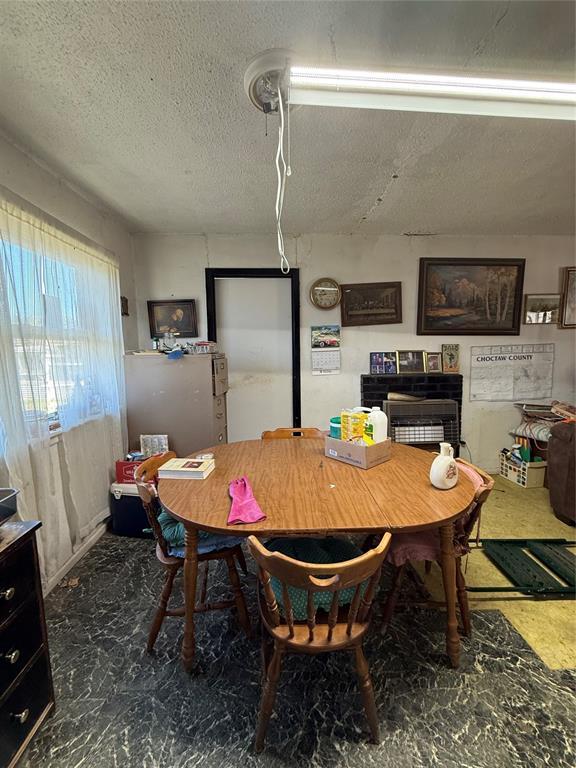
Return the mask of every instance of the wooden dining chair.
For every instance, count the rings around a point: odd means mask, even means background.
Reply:
[[[488,498],[494,485],[494,479],[483,470],[458,457],[459,470],[470,478],[475,488],[474,498],[466,513],[454,522],[454,548],[456,563],[456,588],[463,633],[468,638],[471,634],[471,620],[465,580],[461,564],[462,557],[470,552],[470,538],[473,530],[479,519],[483,505]],[[385,632],[396,606],[402,579],[407,567],[414,561],[424,561],[427,573],[433,561],[439,562],[441,549],[439,529],[395,535],[386,559],[394,568],[392,586],[383,609],[382,624],[382,631]]]
[[[269,721],[273,710],[283,655],[287,653],[319,654],[333,651],[350,650],[354,652],[361,694],[373,741],[377,743],[380,738],[374,692],[368,666],[362,647],[363,638],[369,626],[371,607],[382,564],[391,541],[391,535],[386,533],[374,549],[343,562],[320,564],[300,561],[281,553],[269,550],[254,536],[249,537],[248,546],[258,566],[259,583],[258,600],[263,629],[262,633],[263,689],[255,741],[255,752],[262,751]],[[318,607],[321,602],[328,606],[328,610]]]
[[[295,437],[299,437],[309,439],[325,437],[325,433],[316,428],[278,428],[274,430],[267,430],[262,432],[261,439],[289,439]]]
[[[230,537],[217,537],[201,531],[198,547],[198,563],[204,562],[205,566],[199,600],[195,605],[194,612],[201,612],[236,607],[239,621],[247,636],[251,637],[251,627],[245,600],[236,567],[236,559],[244,573],[247,574],[246,562],[238,539]],[[157,485],[158,469],[167,461],[175,456],[175,452],[167,452],[160,455],[151,457],[137,467],[134,475],[139,495],[145,510],[156,541],[156,556],[164,568],[165,578],[160,600],[149,631],[147,646],[147,652],[152,652],[165,617],[184,617],[185,607],[168,608],[175,578],[184,563],[184,548],[175,549],[169,545],[164,536],[158,518],[163,509],[158,498]],[[208,582],[209,561],[222,560],[226,562],[234,598],[210,603],[206,601]]]

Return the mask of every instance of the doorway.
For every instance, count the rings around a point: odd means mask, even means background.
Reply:
[[[263,430],[286,426],[301,427],[299,270],[294,268],[286,276],[278,269],[206,268],[206,281],[208,336],[209,340],[217,341],[219,349],[228,359],[229,387],[227,398],[228,442],[259,438]]]

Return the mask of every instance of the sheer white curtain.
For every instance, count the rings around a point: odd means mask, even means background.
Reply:
[[[60,570],[89,533],[107,515],[110,475],[114,459],[122,456],[121,412],[123,405],[122,343],[118,267],[111,255],[92,246],[37,211],[0,196],[0,455],[4,464],[4,476],[21,491],[18,508],[22,519],[40,519],[43,524],[40,534],[43,573],[48,579]]]

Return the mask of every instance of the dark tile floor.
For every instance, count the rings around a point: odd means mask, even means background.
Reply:
[[[576,671],[549,671],[497,610],[474,614],[474,639],[464,642],[462,667],[455,672],[447,667],[444,655],[443,613],[413,609],[397,613],[385,638],[374,630],[365,643],[379,706],[382,740],[379,746],[370,745],[351,660],[348,654],[287,658],[265,753],[256,757],[251,749],[260,690],[259,640],[248,641],[238,630],[231,612],[208,613],[197,619],[197,636],[201,673],[190,678],[182,670],[178,657],[181,619],[168,620],[158,640],[155,657],[143,653],[148,625],[161,583],[161,573],[149,541],[122,539],[106,535],[69,575],[79,577],[78,587],[57,587],[47,599],[47,613],[58,708],[33,743],[23,761],[24,768],[163,768],[279,766],[352,766],[508,768],[571,767],[575,764]],[[250,576],[243,581],[255,625],[255,580]],[[223,592],[224,572],[213,573],[211,590]]]

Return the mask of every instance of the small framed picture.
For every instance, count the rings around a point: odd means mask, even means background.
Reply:
[[[328,347],[333,348],[340,348],[340,325],[323,325],[321,326],[311,326],[311,347],[314,349],[320,349]]]
[[[441,344],[442,352],[442,372],[447,373],[459,373],[459,344]]]
[[[427,372],[442,372],[442,353],[438,352],[427,352],[426,355],[426,362]]]
[[[524,324],[558,324],[560,303],[560,294],[526,294],[524,297]]]
[[[151,338],[160,337],[167,333],[172,333],[176,336],[187,337],[198,337],[198,332],[195,299],[185,300],[147,301]]]
[[[370,355],[370,374],[397,374],[397,367],[396,352],[372,352]]]
[[[576,267],[566,267],[563,271],[562,291],[561,302],[561,307],[559,315],[561,328],[576,328]]]
[[[425,351],[396,351],[397,361],[397,370],[399,374],[406,373],[426,373],[426,368],[425,359],[426,355]]]
[[[140,435],[140,451],[147,457],[151,456],[157,453],[163,453],[169,450],[168,443],[168,435]]]

